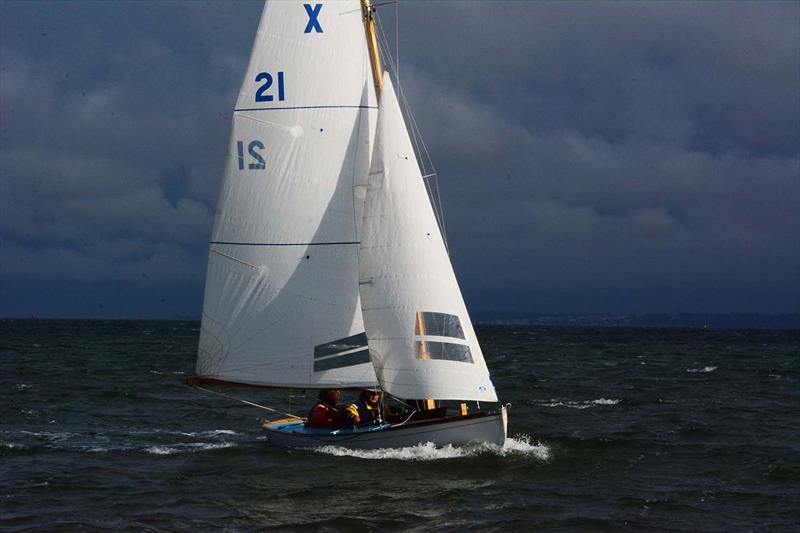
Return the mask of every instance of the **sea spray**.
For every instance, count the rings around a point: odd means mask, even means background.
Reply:
[[[481,455],[494,455],[502,457],[513,456],[528,456],[543,461],[549,460],[551,453],[549,447],[540,443],[533,444],[531,438],[526,435],[520,435],[507,438],[503,447],[486,443],[462,446],[447,445],[442,447],[437,447],[431,442],[410,447],[394,448],[386,448],[371,450],[350,449],[337,446],[327,446],[309,449],[317,453],[346,457],[353,457],[362,459],[377,460],[385,459],[407,461],[433,461],[474,457]]]

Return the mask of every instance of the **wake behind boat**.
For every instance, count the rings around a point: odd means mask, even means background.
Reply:
[[[285,446],[337,445],[366,448],[409,446],[429,442],[439,445],[485,442],[504,444],[508,417],[504,406],[493,412],[480,411],[480,403],[499,401],[461,294],[423,177],[390,74],[384,71],[375,33],[374,10],[367,0],[345,0],[313,3],[266,1],[250,60],[234,111],[229,154],[220,192],[210,248],[195,383],[238,384],[296,389],[379,388],[416,406],[404,421],[350,429],[313,429],[298,418],[264,424],[269,443]],[[444,416],[442,401],[462,402],[458,416]],[[478,412],[467,413],[467,402],[477,402]]]

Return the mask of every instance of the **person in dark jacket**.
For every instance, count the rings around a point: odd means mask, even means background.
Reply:
[[[306,422],[306,426],[311,427],[336,429],[343,427],[344,418],[342,415],[342,411],[337,405],[341,395],[341,391],[337,389],[331,389],[327,390],[320,390],[317,402],[310,411]]]
[[[346,406],[345,416],[347,423],[350,427],[372,425],[377,424],[382,421],[381,396],[379,391],[372,389],[368,389],[361,392],[358,402]]]

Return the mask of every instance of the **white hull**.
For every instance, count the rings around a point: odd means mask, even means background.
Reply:
[[[307,429],[300,420],[272,422],[264,425],[269,443],[275,446],[290,448],[318,447],[331,445],[357,449],[402,448],[431,442],[437,447],[451,445],[456,446],[479,443],[485,443],[503,446],[507,432],[507,407],[502,407],[498,412],[482,413],[436,420],[371,428],[345,429],[328,432],[323,430]]]

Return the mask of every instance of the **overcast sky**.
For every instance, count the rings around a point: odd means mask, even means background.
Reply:
[[[800,3],[584,2],[405,2],[399,5],[400,78],[437,169],[453,263],[471,311],[592,312],[800,312]],[[208,242],[234,105],[260,14],[261,2],[23,2],[2,0],[0,18],[0,316],[125,317],[200,316]],[[394,44],[395,5],[378,8]]]

